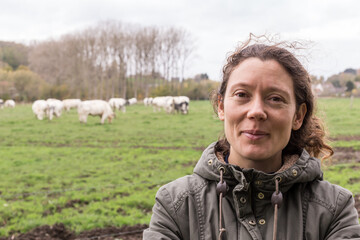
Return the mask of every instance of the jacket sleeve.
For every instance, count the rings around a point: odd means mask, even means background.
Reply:
[[[360,232],[359,217],[355,205],[354,199],[351,193],[340,191],[337,200],[337,207],[334,215],[333,220],[327,232],[328,232],[325,238],[326,240],[353,239],[360,239]]]
[[[163,187],[159,189],[156,195],[156,201],[153,207],[153,214],[150,221],[149,228],[144,231],[143,236],[144,240],[151,240],[155,239],[164,240],[178,240],[182,239],[180,231],[177,224],[175,220],[176,218],[176,213],[175,209],[173,205],[174,202],[167,190]]]

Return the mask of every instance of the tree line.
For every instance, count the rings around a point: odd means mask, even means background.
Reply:
[[[77,32],[65,35],[59,38],[34,43],[26,47],[25,53],[18,58],[23,59],[15,64],[10,64],[11,54],[8,47],[0,46],[0,97],[5,95],[14,96],[20,100],[29,101],[40,98],[53,97],[59,98],[106,99],[113,97],[129,98],[133,97],[140,98],[163,95],[187,95],[193,99],[207,99],[210,90],[216,88],[217,82],[207,80],[207,74],[202,74],[196,79],[185,79],[186,69],[188,68],[195,49],[194,41],[191,35],[183,29],[167,27],[143,26],[112,21],[107,21]],[[16,51],[12,51],[13,59],[17,56]],[[17,45],[13,45],[11,49],[20,49]],[[5,56],[2,52],[10,53]]]
[[[360,92],[358,89],[360,85],[360,69],[347,68],[342,72],[329,76],[325,81],[325,77],[320,77],[312,76],[311,79],[313,85],[321,84],[324,88],[323,92],[318,95],[323,96],[360,96]],[[329,85],[333,87],[331,89]]]

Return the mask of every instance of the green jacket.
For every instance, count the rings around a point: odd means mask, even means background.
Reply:
[[[144,231],[143,239],[169,239],[200,240],[218,239],[219,233],[219,196],[216,192],[216,186],[220,179],[219,168],[225,167],[224,179],[228,186],[228,192],[222,200],[222,227],[227,230],[222,235],[222,239],[237,240],[258,239],[273,239],[274,208],[271,202],[271,197],[275,189],[275,177],[281,177],[279,188],[283,195],[283,202],[278,211],[277,239],[305,239],[309,240],[326,239],[360,239],[360,227],[352,193],[345,189],[322,180],[322,174],[319,160],[310,156],[305,150],[285,170],[281,170],[273,174],[268,174],[252,169],[244,169],[219,161],[214,152],[214,142],[203,153],[192,174],[178,179],[160,188],[157,195],[149,228]]]

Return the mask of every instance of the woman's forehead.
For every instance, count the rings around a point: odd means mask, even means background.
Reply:
[[[275,60],[267,60],[263,61],[257,58],[251,58],[244,61],[234,68],[232,72],[229,77],[227,88],[230,90],[237,87],[255,88],[260,86],[261,87],[265,87],[270,90],[279,90],[287,92],[293,92],[293,82],[290,74],[286,71],[284,67]]]

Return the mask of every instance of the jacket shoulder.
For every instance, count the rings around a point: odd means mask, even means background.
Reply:
[[[208,181],[196,174],[191,174],[193,175],[188,175],[177,179],[173,181],[168,183],[160,188],[156,194],[156,198],[161,201],[165,201],[173,206],[175,211],[176,212],[182,204],[188,197],[197,193],[202,189],[208,185]]]
[[[324,207],[330,211],[332,215],[336,215],[338,211],[341,211],[345,205],[349,203],[353,197],[352,193],[348,190],[342,187],[323,180],[314,180],[310,185],[310,192],[309,201],[316,203]]]
[[[318,218],[320,223],[316,229],[313,228],[310,223],[307,227],[311,230],[315,232],[321,229],[318,239],[326,239],[330,240],[341,239],[360,239],[360,228],[357,211],[355,207],[354,199],[350,191],[340,186],[332,184],[326,181],[317,180],[317,181],[312,182],[310,189],[309,208],[311,204],[311,209],[309,209],[309,223],[315,221],[312,219]]]

